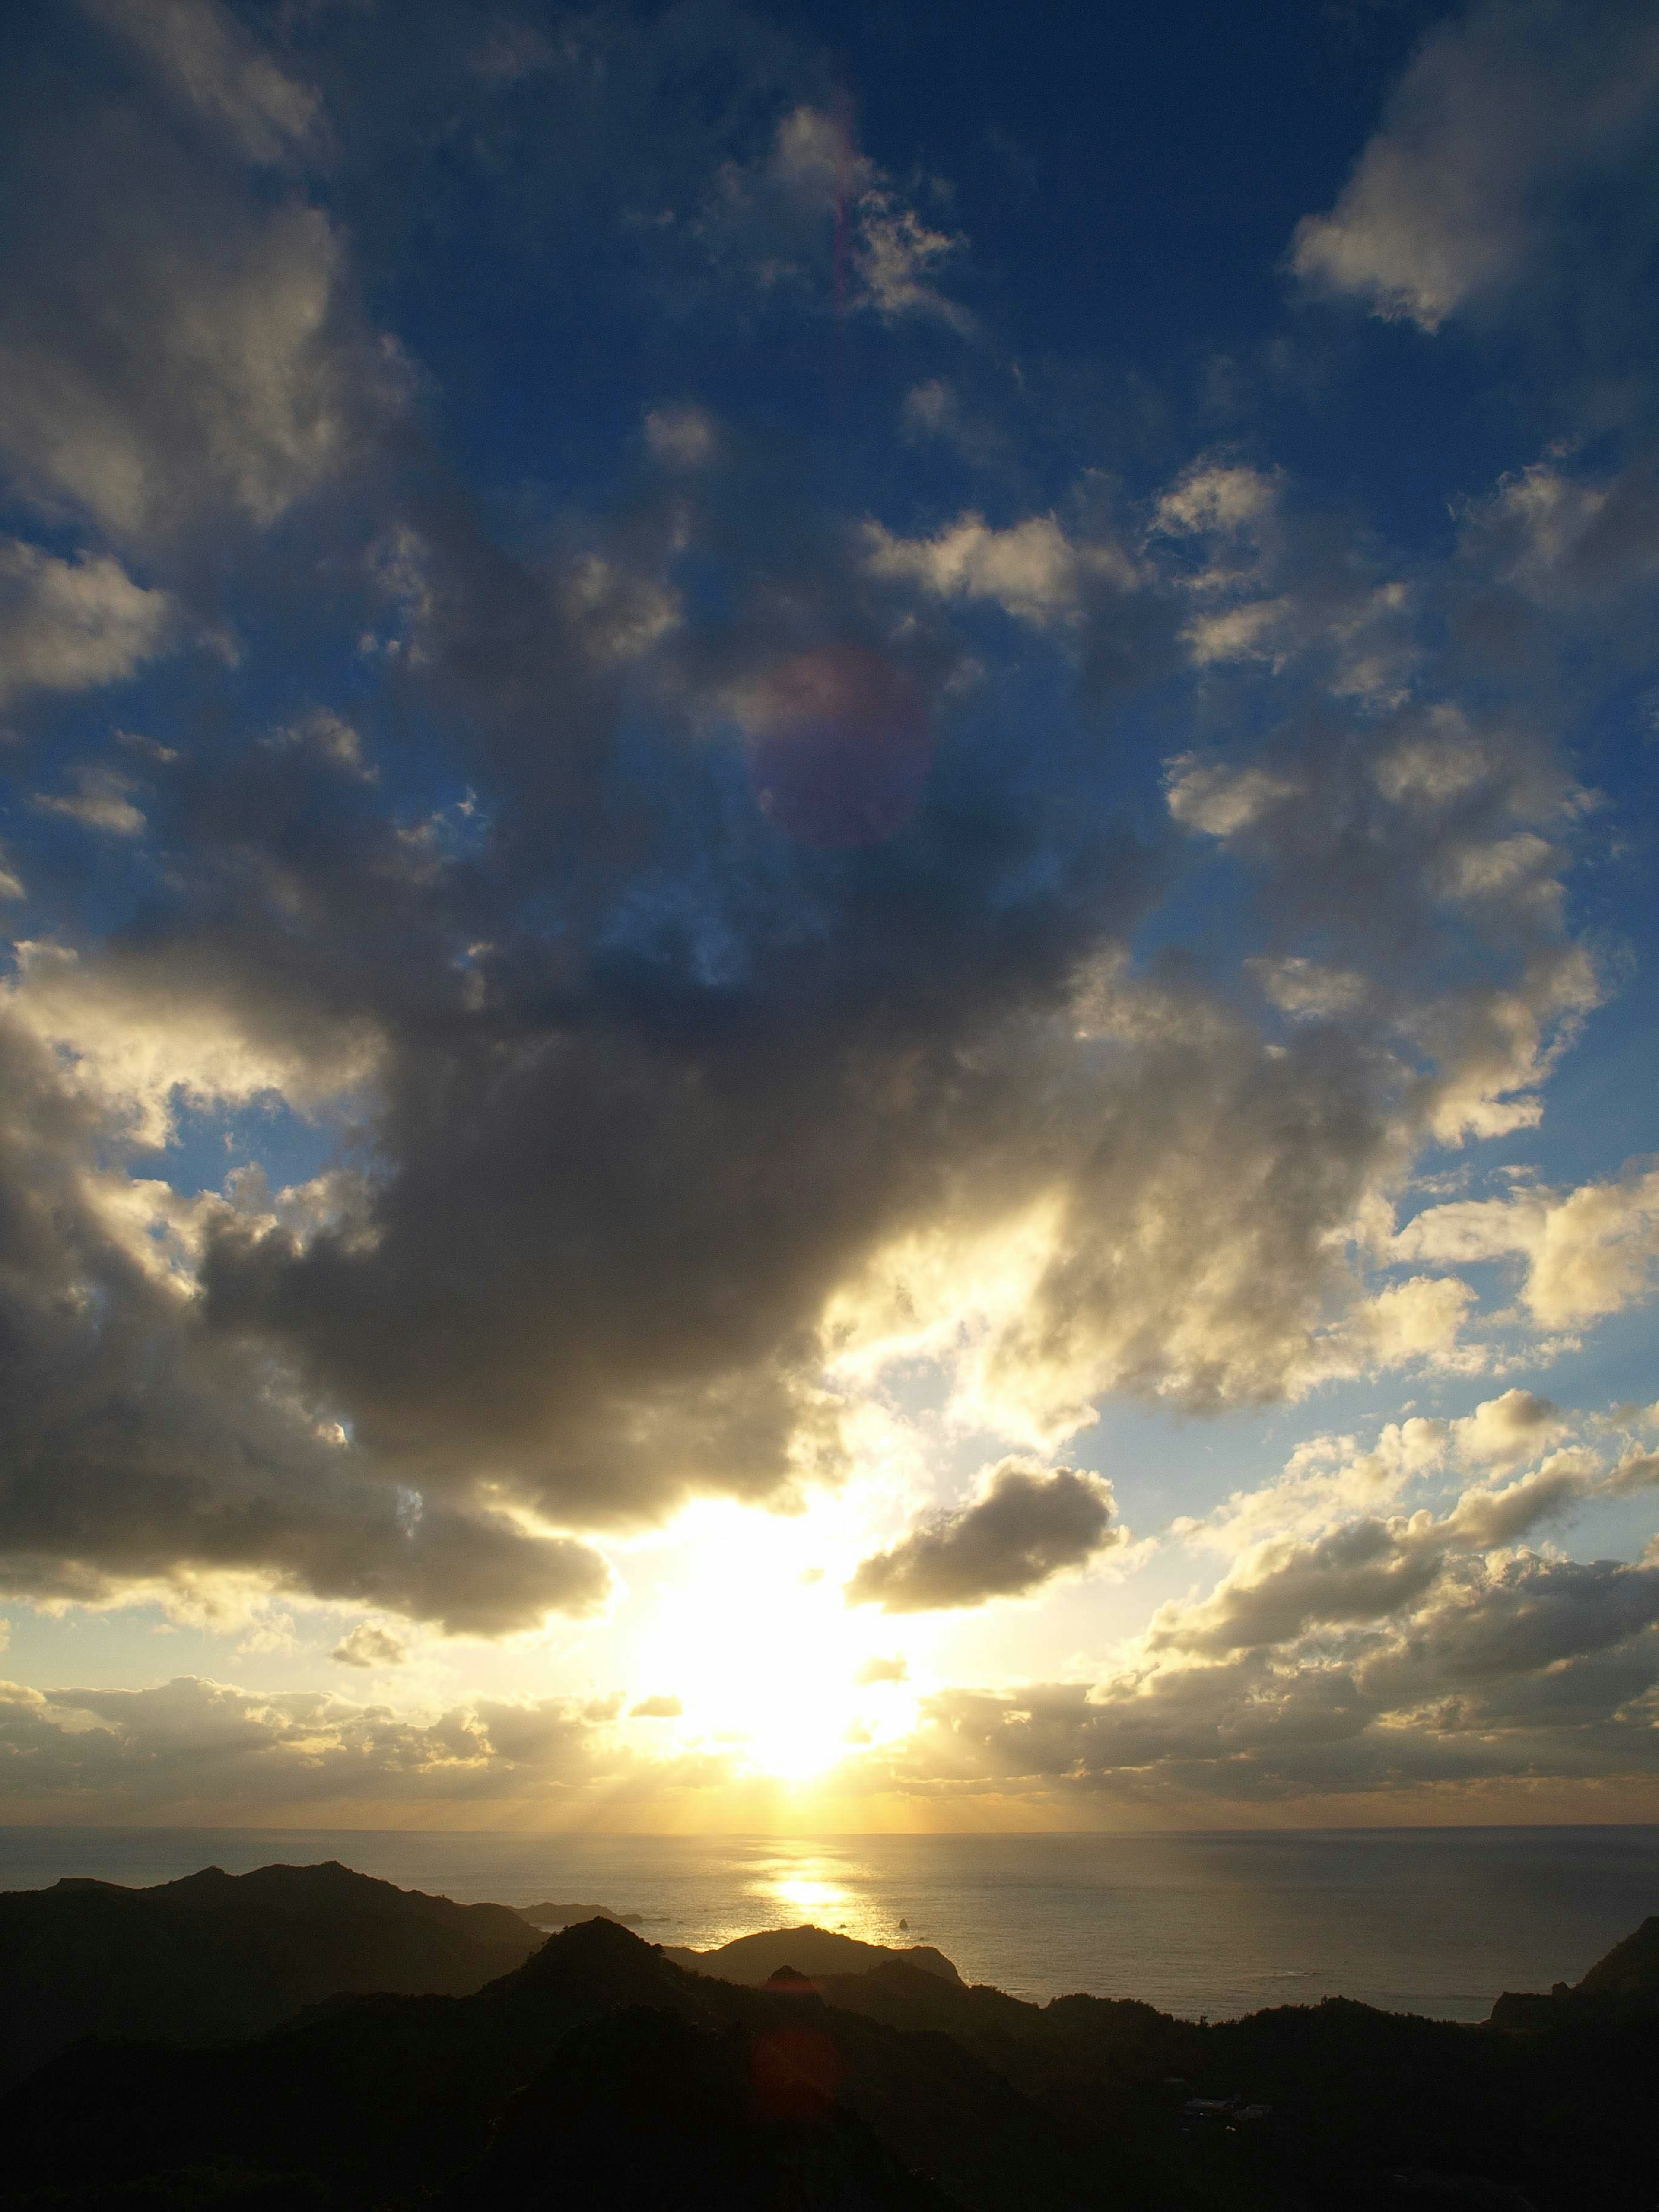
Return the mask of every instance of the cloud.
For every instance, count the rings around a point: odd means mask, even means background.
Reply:
[[[1480,1402],[1473,1414],[1449,1424],[1458,1457],[1466,1464],[1487,1465],[1500,1472],[1509,1471],[1559,1443],[1569,1433],[1571,1423],[1553,1402],[1524,1389],[1511,1389],[1495,1399]]]
[[[678,1718],[682,1717],[684,1710],[683,1702],[676,1694],[652,1694],[640,1699],[628,1709],[628,1718]]]
[[[902,1682],[908,1679],[908,1662],[901,1655],[891,1658],[873,1656],[862,1662],[854,1671],[854,1680],[858,1687]]]
[[[404,407],[406,377],[400,356],[368,327],[358,307],[344,236],[325,212],[295,192],[249,193],[241,177],[142,101],[100,94],[88,85],[51,118],[16,118],[10,159],[48,218],[18,233],[0,264],[0,440],[21,489],[51,516],[68,507],[105,531],[159,552],[158,535],[211,519],[267,526],[357,461]],[[182,28],[229,23],[209,8],[172,4],[163,11],[121,9],[124,22],[151,21],[151,43],[183,55]],[[83,600],[100,590],[107,608],[124,606],[106,561],[91,564],[77,587]]]
[[[1112,545],[1078,545],[1067,538],[1053,516],[1033,517],[1000,531],[991,529],[978,514],[968,514],[932,539],[900,540],[875,522],[865,526],[866,558],[872,574],[885,580],[908,580],[936,597],[993,600],[1014,617],[1039,627],[1079,615],[1091,584],[1133,589],[1136,575],[1127,556]]]
[[[684,121],[685,52],[735,57],[740,40],[674,13],[636,35],[597,17],[556,51],[510,40],[481,75],[476,27],[376,49],[378,19],[349,10],[306,49],[328,65],[339,159],[324,199],[298,172],[324,154],[312,95],[228,14],[187,6],[117,15],[150,58],[9,145],[52,217],[0,289],[5,419],[22,486],[55,529],[101,530],[196,623],[225,578],[247,660],[214,668],[211,712],[158,690],[132,711],[160,750],[83,761],[27,699],[48,810],[149,835],[100,852],[120,895],[38,925],[4,993],[4,1319],[18,1352],[0,1543],[15,1587],[48,1602],[267,1585],[488,1634],[603,1606],[611,1583],[592,1531],[643,1528],[704,1494],[787,1509],[844,1479],[857,1454],[860,1397],[903,1358],[935,1361],[952,1414],[1050,1453],[1115,1390],[1200,1413],[1296,1397],[1334,1376],[1497,1363],[1457,1258],[1398,1279],[1392,1210],[1422,1146],[1531,1126],[1554,1060],[1601,988],[1564,901],[1583,803],[1554,742],[1562,719],[1453,618],[1513,586],[1511,539],[1467,517],[1454,560],[1404,564],[1275,467],[1206,448],[1135,498],[1091,472],[1022,507],[835,507],[787,441],[693,403],[627,399],[625,453],[565,504],[458,480],[439,379],[420,394],[362,303],[398,259],[353,149],[404,144],[429,71],[466,118],[444,143],[495,164],[516,222],[583,217],[613,307],[732,326],[832,305],[839,206],[846,309],[933,347],[949,343],[942,270],[965,264],[926,179],[903,191],[860,149],[802,58],[748,27],[730,111]],[[989,1498],[895,1548],[884,1589],[1033,1588],[1107,1526],[1086,1478],[1024,1474],[1055,1518],[995,1533]],[[1148,953],[1186,881],[1237,888],[1239,966]],[[255,1164],[272,1130],[319,1156],[290,1179]],[[223,1190],[185,1184],[195,1140],[228,1145]],[[1155,678],[1159,712],[1096,718]],[[293,671],[346,667],[340,690],[312,697]],[[893,392],[945,387],[906,351]],[[43,570],[69,591],[111,554]],[[782,750],[809,804],[776,804]],[[532,71],[536,125],[507,112]]]
[[[353,1455],[337,1416],[255,1342],[216,1329],[191,1293],[191,1258],[208,1220],[232,1211],[224,1199],[184,1200],[162,1182],[134,1182],[101,1156],[112,1133],[96,1102],[65,1086],[57,1058],[13,1022],[1,1022],[0,1189],[5,1192],[0,1333],[16,1389],[7,1395],[0,1438],[8,1474],[0,1495],[0,1588],[46,1603],[108,1604],[140,1599],[232,1609],[246,1583],[384,1608],[466,1633],[501,1634],[539,1626],[551,1609],[592,1613],[609,1600],[611,1571],[599,1553],[574,1538],[530,1529],[478,1498],[427,1501],[380,1478]]]
[[[61,559],[16,539],[0,540],[0,704],[32,690],[71,691],[124,681],[171,645],[178,611],[166,591],[137,585],[114,558],[83,554],[74,559]]]
[[[1581,616],[1599,607],[1615,619],[1634,595],[1650,590],[1659,558],[1659,481],[1650,458],[1640,455],[1617,471],[1595,473],[1574,464],[1569,453],[1559,449],[1505,476],[1486,498],[1468,502],[1461,519],[1465,556],[1534,606]]]
[[[142,836],[147,826],[146,816],[128,795],[136,788],[134,779],[111,769],[84,763],[68,771],[76,789],[69,794],[35,793],[30,800],[34,808],[77,822],[85,828],[118,836]]]
[[[1431,33],[1419,50],[1331,214],[1306,217],[1297,227],[1290,257],[1296,275],[1315,289],[1364,299],[1376,313],[1435,331],[1449,315],[1492,301],[1518,284],[1561,234],[1564,202],[1574,183],[1599,171],[1617,171],[1659,109],[1659,39],[1648,10],[1636,6],[1571,6],[1539,0],[1517,7],[1491,0]]]
[[[681,470],[696,470],[705,466],[714,459],[718,448],[718,428],[708,411],[693,404],[686,404],[648,410],[644,421],[647,443],[652,457],[666,466]]]
[[[1623,1310],[1650,1296],[1659,1251],[1659,1170],[1633,1162],[1620,1178],[1560,1193],[1542,1186],[1525,1187],[1501,1198],[1457,1201],[1425,1209],[1403,1228],[1397,1241],[1401,1255],[1465,1263],[1518,1257],[1525,1267],[1521,1295],[1542,1327],[1569,1328]]]
[[[336,1662],[362,1669],[400,1666],[408,1662],[411,1650],[406,1639],[382,1624],[365,1621],[358,1623],[334,1648],[329,1656]]]
[[[716,260],[742,267],[763,289],[807,286],[830,280],[836,307],[872,313],[890,322],[913,316],[937,320],[965,337],[975,328],[971,315],[941,289],[940,279],[963,251],[963,239],[929,224],[913,201],[855,143],[850,117],[840,111],[803,102],[780,117],[764,154],[747,162],[726,162],[702,211],[698,233]],[[844,237],[844,255],[833,243]]]
[[[1048,1473],[1011,1458],[987,1472],[975,1498],[964,1508],[933,1516],[895,1545],[860,1561],[846,1589],[848,1604],[877,1604],[890,1613],[975,1606],[1000,1597],[1024,1595],[1124,1540],[1122,1530],[1113,1528],[1114,1503],[1110,1486],[1098,1477],[1062,1468]]]
[[[320,105],[317,92],[288,76],[217,0],[81,0],[86,11],[137,50],[155,70],[170,94],[222,132],[247,160],[275,164],[317,143]]]
[[[198,1802],[270,1808],[332,1802],[412,1804],[515,1796],[555,1799],[600,1773],[626,1771],[605,1725],[590,1721],[574,1700],[472,1700],[442,1710],[403,1714],[325,1692],[256,1692],[187,1675],[150,1689],[33,1688],[0,1683],[0,1787],[13,1804],[154,1808]]]
[[[925,1698],[915,1733],[887,1752],[884,1784],[919,1792],[1097,1795],[1198,1819],[1220,1805],[1340,1799],[1382,1815],[1391,1801],[1426,1806],[1448,1790],[1466,1809],[1488,1785],[1509,1784],[1522,1801],[1547,1784],[1652,1778],[1658,1768],[1651,1718],[1659,1693],[1659,1573],[1649,1567],[1545,1559],[1530,1553],[1461,1558],[1427,1583],[1393,1565],[1372,1528],[1297,1565],[1301,1597],[1324,1589],[1316,1620],[1292,1603],[1271,1620],[1264,1607],[1252,1625],[1285,1632],[1285,1640],[1242,1647],[1215,1641],[1129,1647],[1122,1670],[1095,1682],[1032,1683],[996,1692],[951,1687]]]

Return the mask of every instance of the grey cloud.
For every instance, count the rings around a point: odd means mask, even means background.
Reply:
[[[88,14],[131,46],[152,65],[169,94],[228,135],[239,151],[252,161],[269,164],[282,161],[318,141],[319,119],[317,92],[289,76],[219,0],[80,0]]]
[[[682,1717],[684,1711],[683,1701],[674,1694],[657,1693],[642,1698],[629,1709],[628,1718],[677,1718]]]
[[[1337,1626],[1370,1620],[1398,1611],[1425,1594],[1439,1576],[1445,1559],[1443,1539],[1374,1520],[1352,1522],[1310,1543],[1284,1539],[1255,1547],[1225,1578],[1212,1597],[1197,1607],[1172,1602],[1159,1609],[1148,1632],[1149,1649],[1216,1654],[1289,1642],[1313,1626]]]
[[[969,1505],[925,1522],[894,1546],[860,1562],[846,1588],[848,1604],[875,1603],[890,1613],[981,1605],[994,1598],[1025,1595],[1122,1540],[1121,1532],[1112,1528],[1114,1504],[1110,1486],[1097,1477],[1062,1468],[1048,1473],[1012,1458],[992,1470]]]
[[[627,1761],[608,1746],[606,1733],[566,1700],[477,1701],[416,1717],[321,1692],[257,1692],[188,1675],[149,1690],[33,1689],[0,1684],[0,1788],[12,1805],[128,1808],[143,1814],[173,1803],[268,1808],[352,1801],[394,1802],[555,1796],[602,1773],[625,1771]]]
[[[572,1539],[533,1534],[477,1504],[400,1506],[397,1493],[345,1448],[336,1419],[248,1343],[214,1329],[179,1290],[190,1208],[171,1200],[156,1216],[130,1210],[125,1181],[98,1163],[107,1126],[94,1105],[65,1091],[58,1062],[33,1041],[0,1022],[4,1107],[0,1121],[0,1334],[8,1373],[0,1498],[0,1587],[19,1595],[106,1602],[131,1589],[161,1595],[198,1577],[262,1576],[287,1589],[386,1607],[472,1633],[535,1626],[552,1607],[590,1612],[606,1601],[611,1572],[599,1555]]]
[[[1644,1453],[1634,1449],[1620,1461],[1607,1481],[1606,1488],[1609,1495],[1626,1495],[1659,1485],[1659,1452]]]
[[[917,1733],[893,1754],[886,1778],[920,1791],[1069,1788],[1153,1804],[1258,1802],[1338,1796],[1372,1799],[1526,1778],[1528,1784],[1652,1776],[1659,1766],[1651,1719],[1659,1679],[1659,1575],[1650,1569],[1522,1558],[1496,1566],[1472,1560],[1388,1629],[1230,1656],[1212,1664],[1144,1666],[1099,1684],[1033,1684],[1009,1692],[949,1689],[926,1701]]]
[[[858,1687],[902,1682],[908,1678],[908,1661],[901,1655],[891,1658],[872,1656],[860,1663],[854,1672],[854,1681]]]
[[[1372,1516],[1348,1520],[1311,1538],[1287,1534],[1268,1538],[1243,1551],[1210,1596],[1199,1602],[1169,1601],[1155,1615],[1146,1638],[1148,1650],[1212,1655],[1288,1644],[1311,1630],[1346,1627],[1399,1615],[1424,1598],[1468,1554],[1512,1545],[1612,1486],[1594,1455],[1580,1448],[1553,1452],[1536,1470],[1501,1486],[1488,1484],[1469,1488],[1439,1519],[1426,1510],[1388,1520]],[[1540,1419],[1534,1450],[1542,1448],[1559,1425]]]

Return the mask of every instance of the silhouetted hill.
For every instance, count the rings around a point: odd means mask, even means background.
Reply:
[[[0,2084],[11,2081],[76,2039],[89,2033],[192,2043],[249,2036],[324,1998],[354,1990],[470,1992],[519,1963],[544,1939],[507,1908],[420,1895],[330,1863],[309,1868],[273,1866],[236,1877],[214,1869],[146,1890],[76,1879],[42,1891],[0,1893]]]
[[[757,1987],[763,1985],[780,1966],[787,1964],[809,1976],[860,1973],[896,1960],[950,1983],[960,1983],[957,1969],[944,1954],[929,1946],[891,1948],[805,1924],[796,1929],[763,1931],[739,1937],[707,1952],[680,1947],[664,1947],[664,1955],[680,1966],[722,1980]]]
[[[811,1977],[786,1955],[762,1989],[689,1971],[615,1922],[594,1920],[557,1935],[521,1965],[471,1995],[340,1998],[254,2040],[211,2050],[89,2041],[62,2054],[0,2101],[0,2212],[94,2212],[94,2208],[195,2206],[198,2212],[483,2212],[486,2207],[629,2212],[637,2207],[914,2208],[947,2212],[1407,2212],[1413,2204],[1489,2212],[1651,2212],[1656,2193],[1647,2098],[1659,2057],[1659,2015],[1604,2021],[1569,2009],[1543,2032],[1522,2036],[1380,2012],[1340,1999],[1206,2027],[1131,2002],[1072,1996],[1040,2007],[889,1957],[866,1972]],[[774,1947],[803,1953],[812,1931],[792,1930]]]
[[[1649,1917],[1634,1933],[1620,1941],[1573,1986],[1558,1984],[1549,1994],[1505,1992],[1495,2002],[1489,2024],[1508,2033],[1535,2033],[1573,2020],[1582,2025],[1595,2021],[1608,2023],[1659,2015],[1659,1917]]]
[[[1649,1994],[1659,1998],[1659,1915],[1648,1917],[1635,1932],[1617,1944],[1583,1977],[1577,1988],[1582,1994],[1632,1996]]]
[[[766,2157],[804,2159],[811,2173],[846,2179],[842,2197],[801,2197],[801,2203],[950,2203],[979,2212],[1036,2201],[1065,2212],[1101,2203],[1099,2172],[1121,2166],[1112,2148],[1085,2141],[949,2037],[905,2033],[802,1996],[731,1984],[683,1970],[616,1923],[597,1920],[556,1935],[525,1965],[470,1998],[373,1996],[333,2005],[246,2045],[204,2051],[87,2042],[54,2060],[0,2103],[7,2207],[44,2207],[71,2182],[100,2203],[145,2186],[148,2201],[179,2201],[207,2174],[234,2176],[234,2189],[321,2191],[320,2203],[344,2208],[415,2203],[441,2185],[465,2196],[469,2174],[499,2143],[514,2111],[503,2163],[523,2162],[535,2128],[565,2109],[543,2077],[572,2033],[627,2011],[668,2014],[681,2027],[691,2079],[724,2079],[720,2139],[734,2143],[733,2067],[749,2066],[752,2086],[781,2069],[817,2081],[823,2099],[809,2144],[799,2107]],[[634,2202],[596,2172],[560,2198],[574,2209]],[[896,2194],[890,2164],[873,2158],[865,2131],[935,2193]],[[586,2043],[590,2069],[610,2050],[632,2081],[640,2071],[629,2044]],[[546,2148],[549,2191],[564,2187],[565,2153],[550,2136]],[[658,2081],[665,2113],[681,2109],[675,2080]],[[616,2187],[647,2165],[629,2165],[617,2145]],[[740,2159],[732,2186],[749,2188],[757,2170]],[[619,2081],[614,2096],[622,2106],[638,2091]]]
[[[507,2104],[483,2157],[443,2197],[443,2212],[497,2212],[497,2208],[601,2204],[624,2212],[770,2212],[782,2205],[805,2212],[867,2206],[873,2212],[946,2212],[951,2200],[906,2167],[836,2094],[835,2076],[818,2036],[755,2033],[738,2026],[704,2034],[673,2014],[635,2006],[572,2031],[552,2063]]]

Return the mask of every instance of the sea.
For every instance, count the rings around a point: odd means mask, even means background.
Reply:
[[[1497,1994],[1573,1980],[1659,1906],[1659,1826],[1571,1826],[1047,1835],[689,1838],[465,1832],[27,1826],[0,1829],[0,1890],[41,1887],[70,1875],[145,1887],[213,1864],[229,1871],[333,1860],[400,1885],[470,1902],[584,1904],[627,1916],[647,1940],[702,1948],[756,1929],[814,1923],[884,1945],[932,1944],[952,1960],[964,1978],[1040,2002],[1071,1991],[1140,1999],[1185,2018],[1217,2020],[1339,1994],[1387,2008],[1468,2022],[1486,2017]]]

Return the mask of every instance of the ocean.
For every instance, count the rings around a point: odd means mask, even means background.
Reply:
[[[13,1827],[0,1830],[0,1890],[43,1887],[70,1875],[146,1887],[215,1863],[228,1871],[333,1859],[399,1884],[465,1900],[583,1902],[636,1917],[641,1936],[703,1948],[756,1929],[812,1922],[883,1943],[930,1942],[953,1960],[965,1978],[1040,2001],[1072,1990],[1139,1998],[1185,2017],[1217,2019],[1338,1994],[1389,2008],[1465,2021],[1484,2019],[1498,1993],[1571,1981],[1659,1906],[1659,1826],[805,1838],[531,1836],[473,1832]]]

